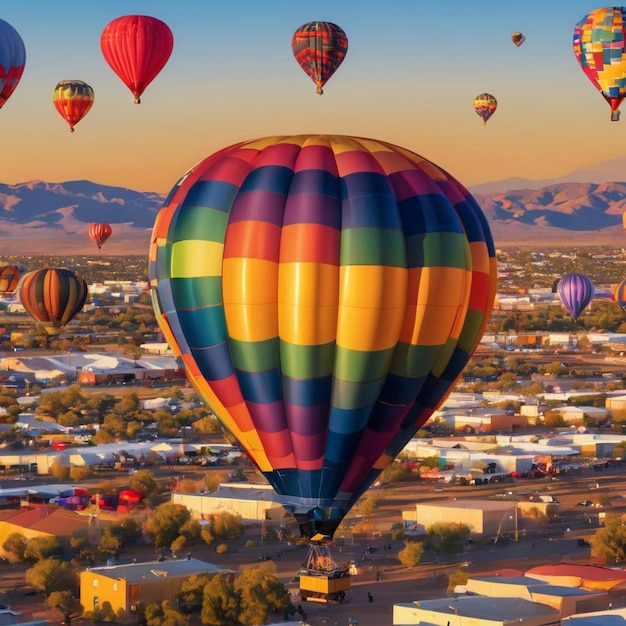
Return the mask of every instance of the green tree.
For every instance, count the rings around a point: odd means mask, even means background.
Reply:
[[[381,503],[381,499],[379,495],[373,494],[364,498],[363,498],[358,501],[358,509],[360,513],[365,519],[369,519],[378,509]]]
[[[130,488],[135,490],[142,494],[145,497],[149,497],[159,491],[159,488],[153,476],[153,473],[149,470],[138,470],[129,477],[129,484]]]
[[[619,515],[613,514],[606,514],[604,527],[597,530],[595,534],[591,539],[591,556],[603,558],[607,566],[626,560],[626,527],[622,523]]]
[[[85,481],[89,479],[93,476],[93,470],[87,466],[72,466],[69,470],[69,476],[72,481],[80,483]]]
[[[24,555],[27,543],[27,541],[23,534],[16,532],[10,534],[2,545],[3,550],[7,553],[8,558],[11,563],[18,563],[24,561]]]
[[[179,536],[181,527],[191,520],[191,515],[188,509],[182,505],[170,503],[164,503],[156,508],[151,516],[148,517],[144,524],[144,532],[152,538],[153,542],[156,547],[170,547],[173,541]]]
[[[460,568],[448,574],[448,585],[447,589],[448,593],[452,593],[457,585],[466,585],[469,577],[467,568]]]
[[[226,581],[224,577],[220,575],[216,575],[204,586],[201,616],[202,624],[209,626],[237,626],[241,624],[239,617],[239,596],[235,591],[234,586]]]
[[[239,594],[240,606],[239,621],[245,626],[251,626],[268,623],[270,614],[284,615],[292,605],[287,590],[276,576],[276,570],[273,564],[269,563],[256,568],[247,568],[237,577],[234,584],[235,590]]]
[[[24,552],[24,560],[28,561],[32,563],[54,557],[61,557],[63,554],[63,549],[57,538],[53,535],[48,537],[35,537],[28,540]]]
[[[61,591],[54,591],[47,597],[46,602],[50,608],[57,608],[63,615],[63,620],[62,624],[67,625],[71,624],[72,619],[79,616],[82,612],[83,608],[79,601],[73,595],[71,591],[67,590]]]
[[[190,607],[202,607],[203,601],[204,588],[210,581],[213,577],[213,575],[207,574],[199,574],[197,575],[193,575],[185,579],[182,584],[181,591],[179,595],[179,604]]]
[[[188,626],[188,622],[184,615],[173,607],[169,601],[164,601],[160,604],[151,604],[145,607],[145,620],[147,626]]]
[[[462,523],[458,523],[454,522],[450,523],[439,522],[428,527],[427,533],[434,548],[439,552],[452,553],[458,552],[460,548],[460,543],[469,539],[470,533],[470,528],[466,525]]]
[[[391,462],[382,471],[379,478],[382,485],[389,485],[398,482],[410,474],[410,468],[405,463],[395,462]]]
[[[423,544],[419,542],[408,542],[405,547],[398,552],[398,558],[401,564],[407,567],[416,567],[421,561],[424,550]]]
[[[50,475],[59,480],[67,480],[69,477],[70,471],[69,467],[55,461],[51,465],[49,471]]]
[[[61,561],[57,559],[50,558],[39,561],[25,572],[25,580],[28,585],[43,592],[48,595],[56,591],[69,591],[74,595],[78,595],[79,588],[78,577],[77,573],[70,563],[66,561]]]
[[[224,541],[237,539],[243,535],[245,530],[241,515],[228,512],[223,512],[209,515],[208,523],[201,530],[202,539],[209,545],[217,541]]]

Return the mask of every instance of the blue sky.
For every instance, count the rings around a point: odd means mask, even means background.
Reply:
[[[20,85],[0,112],[4,147],[0,161],[0,182],[15,183],[39,178],[53,182],[86,178],[101,183],[165,192],[189,166],[216,150],[242,140],[267,135],[310,132],[338,133],[373,137],[400,144],[436,162],[468,185],[517,176],[534,179],[557,177],[602,161],[626,156],[626,121],[610,123],[609,107],[578,67],[571,47],[574,24],[596,6],[579,0],[385,0],[344,0],[309,2],[294,0],[106,0],[4,0],[0,16],[18,30],[27,48],[26,68]],[[103,27],[114,18],[134,13],[152,15],[165,21],[173,31],[175,43],[171,60],[145,93],[139,106],[132,104],[132,95],[106,64],[98,43]],[[350,38],[347,57],[320,97],[291,54],[290,42],[293,31],[304,22],[325,19],[339,24]],[[53,86],[63,78],[87,81],[97,93],[94,107],[72,135],[50,102]],[[471,107],[474,97],[485,90],[498,98],[498,109],[485,128]],[[510,34],[519,29],[528,39],[519,49],[510,42]]]

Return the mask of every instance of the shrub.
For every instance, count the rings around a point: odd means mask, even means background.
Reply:
[[[229,552],[229,546],[226,544],[218,544],[215,549],[216,553],[219,554],[225,554]]]

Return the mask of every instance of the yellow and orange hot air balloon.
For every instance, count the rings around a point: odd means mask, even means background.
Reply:
[[[18,286],[18,296],[22,305],[32,318],[43,325],[47,333],[51,335],[59,335],[65,327],[83,307],[88,297],[88,288],[84,279],[68,269],[45,268],[33,271],[24,275]]]
[[[99,250],[104,243],[109,239],[112,234],[112,229],[110,225],[105,223],[93,223],[89,225],[88,233],[90,238],[97,246]]]
[[[94,90],[86,83],[79,80],[62,80],[54,88],[52,99],[55,107],[59,113],[66,121],[70,127],[70,131],[74,133],[74,126],[84,118],[91,108],[94,102]]]
[[[495,97],[488,93],[483,93],[474,98],[473,106],[475,111],[483,121],[484,126],[490,118],[495,112],[498,104]]]
[[[18,286],[21,275],[21,271],[17,266],[11,265],[0,266],[0,297],[4,298],[12,295]]]

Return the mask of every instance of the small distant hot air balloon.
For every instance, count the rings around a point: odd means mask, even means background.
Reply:
[[[18,286],[21,275],[20,269],[16,266],[9,265],[0,266],[0,297],[4,298],[13,294]]]
[[[32,318],[41,323],[49,335],[59,335],[63,329],[83,307],[88,296],[88,288],[84,279],[68,269],[45,268],[30,272],[23,276],[18,286],[18,296],[21,303]]]
[[[497,107],[497,101],[495,97],[487,93],[482,93],[475,98],[473,105],[476,112],[483,121],[484,126],[487,122],[494,113]]]
[[[520,47],[524,42],[526,38],[521,32],[513,32],[511,36],[512,41],[516,47]]]
[[[562,277],[557,286],[557,292],[562,303],[575,320],[588,305],[595,295],[595,288],[593,282],[588,276],[582,274],[572,273]]]
[[[443,169],[407,149],[373,139],[342,135],[306,135],[261,138],[225,148],[198,164],[174,187],[155,221],[150,250],[150,283],[154,308],[160,328],[199,394],[243,445],[252,460],[276,490],[283,505],[297,518],[302,535],[332,534],[348,511],[445,399],[480,341],[494,301],[497,273],[494,245],[486,218],[469,192]]]
[[[66,120],[70,127],[70,131],[74,133],[74,126],[88,113],[92,106],[94,101],[94,90],[86,83],[79,80],[65,80],[58,83],[54,89],[52,99],[54,105],[61,116]]]
[[[173,49],[174,39],[170,28],[162,21],[153,17],[141,15],[128,15],[112,20],[102,31],[100,43],[102,52],[107,63],[132,92],[135,98],[134,102],[139,105],[141,95],[166,64]]]
[[[5,21],[0,18],[0,109],[4,105],[18,85],[24,70],[26,58],[26,53],[24,43],[16,29]]]
[[[89,227],[88,232],[89,236],[93,242],[97,245],[98,249],[109,239],[112,234],[112,229],[110,225],[105,223],[92,223]]]
[[[594,10],[583,17],[575,27],[573,38],[573,50],[581,69],[610,105],[612,121],[619,121],[619,108],[626,94],[626,7],[610,7]]]
[[[619,283],[615,287],[612,294],[612,298],[622,309],[622,310],[626,316],[626,278]]]
[[[293,35],[291,44],[293,53],[297,62],[308,76],[313,80],[317,87],[316,94],[323,95],[323,87],[344,60],[348,47],[348,40],[344,31],[338,26],[330,22],[322,22],[318,21],[304,24],[296,30]]]

